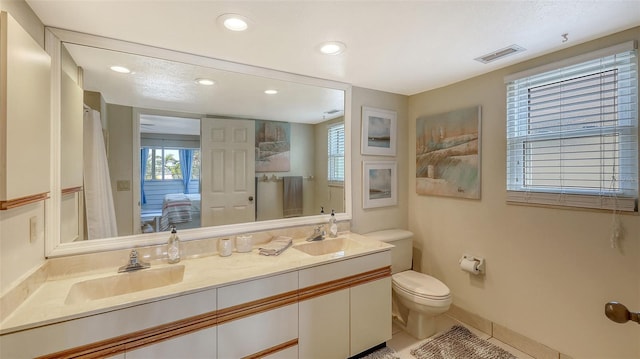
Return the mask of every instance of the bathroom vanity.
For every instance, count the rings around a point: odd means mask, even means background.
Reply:
[[[219,257],[216,253],[184,260],[177,264],[168,264],[164,261],[152,261],[152,268],[130,273],[116,273],[119,265],[126,261],[125,257],[111,267],[97,270],[69,258],[67,263],[57,263],[58,269],[52,267],[46,280],[2,322],[0,330],[0,356],[4,358],[23,357],[41,357],[50,358],[82,356],[89,357],[135,358],[162,357],[276,358],[349,357],[391,339],[391,265],[390,245],[352,233],[343,233],[338,237],[316,242],[306,242],[303,238],[295,239],[293,246],[276,257],[260,256],[256,247],[249,253],[235,253],[228,257]]]

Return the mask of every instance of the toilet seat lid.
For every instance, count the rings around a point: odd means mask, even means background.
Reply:
[[[450,296],[450,290],[446,285],[437,279],[428,275],[410,270],[394,274],[392,277],[392,281],[403,290],[417,296],[434,299],[443,299]]]

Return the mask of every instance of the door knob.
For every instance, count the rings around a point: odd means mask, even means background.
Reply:
[[[640,313],[634,312],[630,312],[623,304],[616,302],[612,301],[605,304],[605,315],[611,320],[618,323],[625,323],[630,320],[636,322],[640,325]]]
[[[253,196],[249,196],[248,199],[251,203],[254,199],[254,197]]]

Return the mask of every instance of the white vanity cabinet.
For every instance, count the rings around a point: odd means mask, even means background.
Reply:
[[[297,300],[298,278],[298,271],[281,274],[218,288],[218,320],[217,337],[218,345],[217,358],[223,358],[265,357],[272,358],[297,358],[298,328],[298,305]]]
[[[46,199],[50,189],[50,166],[51,78],[51,58],[38,43],[6,12],[0,12],[0,168],[0,209],[7,209]]]
[[[247,269],[238,268],[234,279],[180,294],[167,287],[157,296],[149,295],[139,302],[123,301],[128,298],[103,298],[105,310],[80,312],[78,317],[69,317],[55,323],[0,335],[0,358],[20,358],[24,357],[47,358],[74,357],[126,359],[143,358],[266,358],[270,359],[349,358],[391,339],[391,252],[385,250],[346,257],[312,261],[306,254],[290,249],[291,259],[298,261],[283,270],[240,277]],[[100,302],[70,304],[96,307]],[[64,298],[68,290],[51,294]],[[128,299],[135,300],[138,294],[132,293]],[[309,259],[309,264],[298,264]]]
[[[299,306],[299,358],[350,358],[349,324],[350,320],[349,309],[349,288],[341,290],[309,299],[300,301]]]
[[[344,358],[356,355],[391,338],[391,307],[390,252],[386,251],[301,270],[299,274],[300,297],[299,310],[299,348],[300,358],[310,358],[329,357]]]
[[[350,355],[352,356],[385,342],[392,337],[392,318],[391,307],[392,291],[391,276],[355,286],[350,289],[350,332],[351,350]]]

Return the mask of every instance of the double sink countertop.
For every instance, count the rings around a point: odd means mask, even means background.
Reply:
[[[327,238],[323,241],[306,242],[304,238],[293,238],[293,245],[278,256],[265,256],[257,254],[259,245],[255,245],[251,252],[239,253],[234,251],[231,256],[223,257],[214,252],[196,258],[187,258],[176,264],[168,264],[166,259],[150,261],[151,268],[129,273],[117,273],[118,268],[129,260],[123,255],[121,261],[97,270],[91,270],[84,266],[79,266],[77,271],[72,270],[64,275],[47,276],[46,280],[0,324],[0,335],[120,309],[242,282],[252,280],[388,250],[394,246],[354,233],[339,233],[338,238]]]

